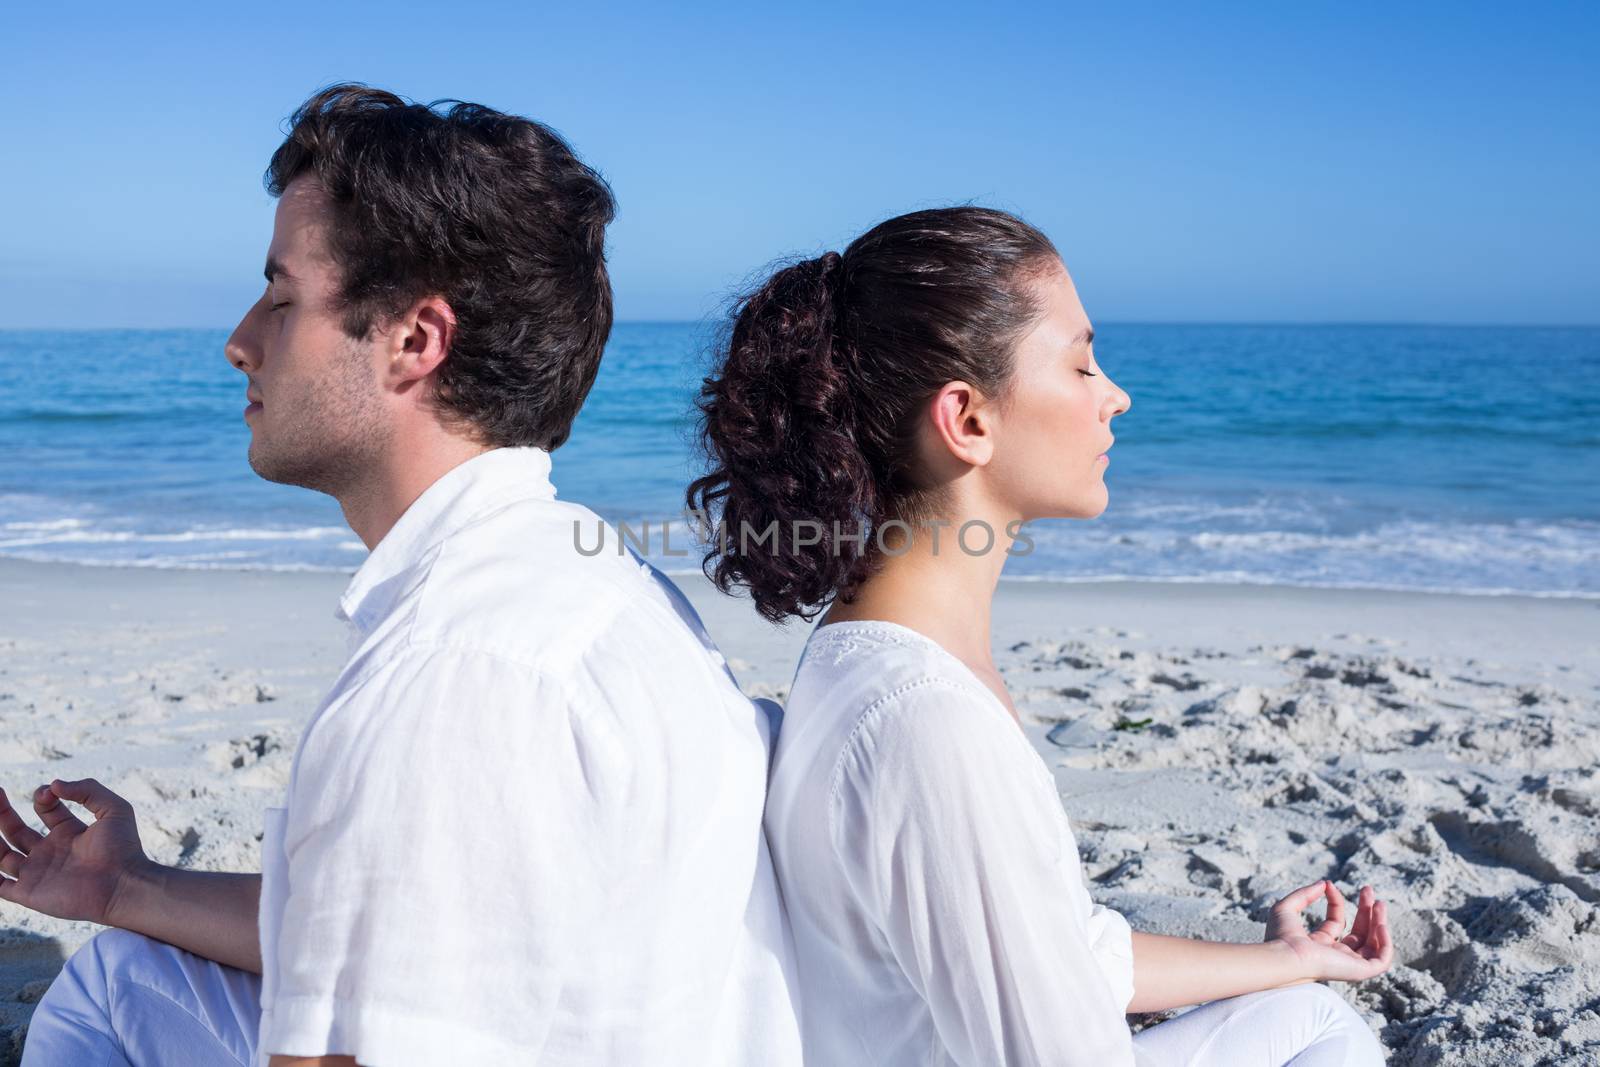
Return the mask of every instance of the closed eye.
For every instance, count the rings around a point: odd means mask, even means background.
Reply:
[[[1080,369],[1079,373],[1085,376],[1092,377],[1100,376],[1097,373],[1085,370]]]

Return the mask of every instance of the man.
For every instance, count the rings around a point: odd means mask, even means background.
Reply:
[[[612,317],[603,235],[615,209],[607,186],[547,127],[462,102],[443,111],[349,84],[315,94],[299,111],[266,176],[278,203],[263,292],[227,342],[226,357],[246,375],[251,466],[263,477],[332,494],[371,553],[340,601],[354,653],[300,741],[284,806],[267,812],[261,877],[158,868],[142,854],[130,805],[95,781],[51,782],[32,798],[46,835],[29,828],[0,794],[1,897],[48,913],[113,925],[76,953],[36,1009],[24,1065],[187,1064],[798,1064],[787,935],[760,825],[770,736],[762,709],[742,696],[681,593],[634,555],[579,553],[573,524],[597,522],[589,510],[556,500],[547,473],[595,376]],[[85,825],[62,801],[82,803],[96,818]],[[422,778],[449,783],[444,792],[422,792]]]

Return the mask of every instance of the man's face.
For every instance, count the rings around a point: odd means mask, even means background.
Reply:
[[[247,311],[224,348],[230,363],[249,377],[245,418],[253,433],[248,458],[254,471],[267,480],[307,487],[338,496],[360,484],[391,436],[378,370],[383,357],[382,330],[370,331],[367,340],[346,335],[336,300],[340,275],[328,249],[331,206],[317,179],[303,176],[292,181],[278,202],[266,270],[267,290]]]

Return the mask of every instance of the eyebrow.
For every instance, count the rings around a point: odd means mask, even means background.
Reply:
[[[1083,330],[1072,340],[1071,344],[1072,348],[1081,343],[1086,344],[1092,344],[1094,340],[1095,334],[1093,328],[1087,328]]]
[[[277,277],[281,276],[287,279],[292,279],[292,276],[277,259],[269,257],[266,262],[264,270],[264,276],[268,283],[274,282]]]

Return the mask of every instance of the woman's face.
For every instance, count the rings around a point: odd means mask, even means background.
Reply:
[[[1094,518],[1103,512],[1109,499],[1104,477],[1113,436],[1110,420],[1128,410],[1131,400],[1094,361],[1093,330],[1066,269],[1059,266],[1036,279],[1043,314],[1016,347],[1010,395],[995,408],[994,452],[985,472],[988,490],[1009,510],[1014,510],[1025,520],[1049,517]]]

